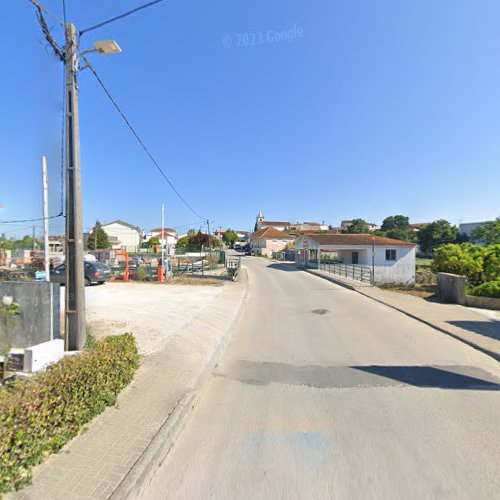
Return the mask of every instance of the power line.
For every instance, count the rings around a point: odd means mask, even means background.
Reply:
[[[49,11],[43,7],[35,0],[28,0],[33,4],[37,10],[37,14],[42,31],[46,39],[51,46],[55,54],[61,61],[65,60],[63,52],[57,44],[51,34],[44,16],[43,12],[49,13],[51,15]],[[63,23],[58,20],[61,24]]]
[[[62,0],[62,3],[63,19],[65,26],[67,21],[66,12],[66,5],[65,0]]]
[[[64,24],[62,20],[60,19],[46,8],[39,4],[40,3],[36,0],[28,0],[29,2],[35,6],[39,10],[44,12],[58,22],[58,24],[62,25]]]
[[[58,218],[63,216],[63,212],[59,213],[59,214],[47,217],[47,218],[43,217],[39,218],[25,219],[6,221],[1,221],[0,219],[0,224],[12,224],[20,222],[34,222],[48,220]]]
[[[88,28],[79,31],[80,36],[87,32],[91,31],[118,20],[122,19],[131,15],[139,11],[164,1],[165,0],[154,0],[131,10],[120,15],[119,15]]]
[[[160,166],[148,149],[140,137],[116,102],[107,89],[95,70],[85,57],[81,57],[85,62],[85,67],[89,68],[104,91],[107,96],[110,100],[127,125],[130,130],[146,153],[164,178],[176,194],[181,200],[190,210],[194,214],[202,220],[207,220],[198,213],[192,207],[184,198],[175,187]]]

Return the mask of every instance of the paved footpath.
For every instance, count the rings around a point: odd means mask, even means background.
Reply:
[[[223,291],[206,307],[199,310],[197,315],[177,334],[172,336],[159,354],[143,358],[133,383],[119,395],[117,407],[109,408],[89,424],[88,430],[75,438],[56,455],[52,455],[41,465],[36,468],[32,484],[7,498],[44,500],[101,499],[108,498],[119,489],[127,490],[127,478],[133,477],[137,468],[139,474],[144,472],[143,458],[151,456],[151,449],[160,432],[167,436],[175,416],[181,418],[185,408],[182,404],[187,395],[195,394],[202,382],[203,374],[212,367],[241,311],[247,288],[246,273],[242,273],[240,282],[226,284]],[[163,447],[167,439],[163,436]]]
[[[458,305],[433,302],[411,295],[384,290],[351,280],[347,280],[324,271],[308,270],[312,273],[346,286],[358,292],[404,313],[460,340],[486,353],[500,362],[500,312],[474,309]]]
[[[329,499],[486,499],[497,498],[500,487],[500,449],[498,445],[500,413],[500,365],[490,357],[457,340],[372,299],[285,264],[248,257],[249,291],[246,308],[225,352],[196,403],[184,429],[149,483],[135,490],[132,498],[155,499]]]

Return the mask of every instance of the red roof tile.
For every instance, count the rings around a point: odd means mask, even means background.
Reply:
[[[373,244],[377,246],[415,246],[415,244],[408,242],[385,237],[376,236],[369,234],[308,234],[307,237],[321,245],[360,245],[364,246]]]
[[[291,235],[278,230],[272,227],[267,227],[251,234],[249,238],[254,239],[261,238],[266,239],[294,239]]]

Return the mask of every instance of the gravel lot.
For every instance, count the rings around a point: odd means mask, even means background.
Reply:
[[[87,324],[92,334],[98,338],[109,335],[115,335],[127,332],[133,333],[136,338],[141,355],[153,354],[161,350],[169,338],[181,330],[187,324],[203,309],[209,307],[212,302],[223,290],[225,286],[175,285],[166,285],[135,283],[106,283],[106,285],[86,287]]]

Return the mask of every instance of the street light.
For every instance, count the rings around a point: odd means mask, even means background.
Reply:
[[[118,54],[122,52],[121,48],[115,40],[111,39],[105,39],[107,40],[102,40],[94,42],[94,49],[101,54]]]
[[[96,52],[103,54],[116,54],[121,52],[119,45],[113,40],[103,40],[94,42],[93,48],[78,52],[78,45],[75,26],[68,22],[65,26],[65,42],[64,61],[65,65],[66,135],[66,258],[65,315],[66,346],[68,350],[83,350],[86,340],[83,241],[81,200],[81,187],[78,100],[78,93],[76,81],[77,72],[86,66],[78,67],[78,61],[85,53]]]

